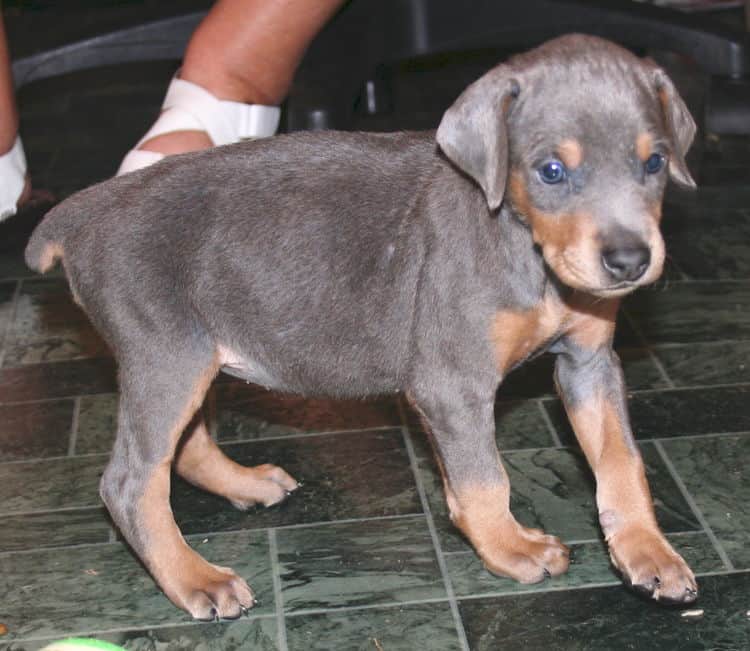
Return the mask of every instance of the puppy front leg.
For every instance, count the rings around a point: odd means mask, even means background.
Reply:
[[[578,439],[596,478],[599,517],[613,563],[634,588],[664,602],[691,602],[697,597],[697,587],[692,571],[666,540],[658,526],[641,456],[628,422],[624,380],[619,360],[607,342],[594,350],[572,344],[558,356],[555,373],[557,386]]]
[[[431,432],[442,474],[447,501],[452,521],[467,536],[488,569],[493,573],[515,579],[523,583],[533,583],[564,573],[568,566],[568,550],[556,537],[544,534],[541,530],[526,528],[516,521],[509,509],[510,486],[508,477],[502,465],[494,437],[494,390],[483,397],[473,395],[470,387],[459,387],[448,395],[415,399],[416,405]]]

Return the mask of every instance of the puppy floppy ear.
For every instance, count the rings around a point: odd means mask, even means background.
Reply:
[[[663,112],[671,144],[672,151],[669,161],[669,174],[671,179],[680,185],[692,189],[697,186],[689,171],[685,161],[685,156],[692,143],[696,130],[696,125],[686,105],[677,92],[672,82],[663,70],[657,68],[656,75],[656,90]]]
[[[495,210],[500,206],[504,195],[508,171],[508,139],[506,123],[506,114],[513,99],[518,96],[520,89],[518,82],[511,77],[506,66],[498,66],[468,87],[445,113],[437,130],[436,139],[442,150],[453,163],[477,182],[483,190],[490,209]]]

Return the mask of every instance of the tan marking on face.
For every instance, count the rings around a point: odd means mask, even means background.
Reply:
[[[572,138],[569,138],[562,141],[557,147],[557,152],[561,160],[568,169],[576,169],[583,162],[583,149],[581,144],[576,140]]]
[[[649,204],[649,208],[648,213],[654,221],[655,223],[659,224],[662,218],[662,213],[663,207],[661,201],[656,201]]]
[[[514,208],[525,218],[531,228],[534,242],[541,247],[545,260],[557,277],[569,287],[600,295],[609,296],[607,289],[612,280],[605,274],[601,262],[600,231],[592,215],[584,213],[548,213],[537,209],[533,206],[522,174],[515,169],[511,173],[508,185],[508,195]],[[657,202],[648,206],[649,214],[644,216],[646,234],[645,239],[649,246],[651,254],[651,263],[645,275],[638,281],[637,285],[644,285],[655,281],[661,273],[664,260],[664,243],[658,225],[661,214],[661,203]],[[618,292],[622,294],[630,292],[633,286],[628,286]]]
[[[46,273],[51,268],[52,268],[57,261],[63,258],[63,249],[61,244],[56,242],[49,242],[43,247],[40,258],[39,265],[41,273]]]
[[[636,139],[636,152],[639,159],[644,162],[650,157],[653,152],[653,139],[650,133],[644,132],[638,135]]]
[[[494,315],[490,328],[490,340],[493,346],[498,370],[503,375],[539,348],[561,330],[567,315],[567,311],[562,303],[550,297],[541,302],[532,309],[526,311],[500,310]]]
[[[578,289],[587,290],[603,286],[605,282],[601,265],[598,238],[599,231],[593,218],[587,214],[553,214],[538,210],[532,205],[522,174],[517,171],[512,171],[508,186],[509,196],[513,205],[527,220],[531,228],[534,241],[541,247],[546,261],[560,280],[569,286]]]

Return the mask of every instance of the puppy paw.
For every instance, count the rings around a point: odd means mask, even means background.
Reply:
[[[261,504],[267,507],[280,503],[299,487],[298,482],[281,468],[271,464],[266,464],[255,467],[243,468],[242,474],[234,483],[231,494],[226,496],[237,509],[245,510],[257,504]]]
[[[177,586],[173,586],[168,595],[178,605],[188,612],[194,619],[208,621],[223,619],[235,619],[244,614],[257,603],[252,591],[246,582],[231,569],[203,562],[198,571],[194,571],[190,576],[184,577]]]
[[[686,604],[696,600],[698,593],[696,581],[692,571],[683,559],[671,546],[659,531],[634,526],[625,528],[608,539],[610,554],[613,564],[621,573],[626,584],[638,592],[665,604]]]
[[[511,578],[525,584],[538,583],[546,578],[560,575],[567,571],[569,564],[569,549],[556,537],[537,529],[528,529],[513,521],[512,526],[505,526],[491,546],[484,544],[476,549],[488,570],[494,574]]]

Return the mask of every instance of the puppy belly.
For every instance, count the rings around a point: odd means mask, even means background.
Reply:
[[[221,345],[219,349],[220,370],[224,373],[243,380],[249,382],[263,386],[269,389],[280,389],[284,388],[278,378],[261,364],[255,361],[240,356]]]

